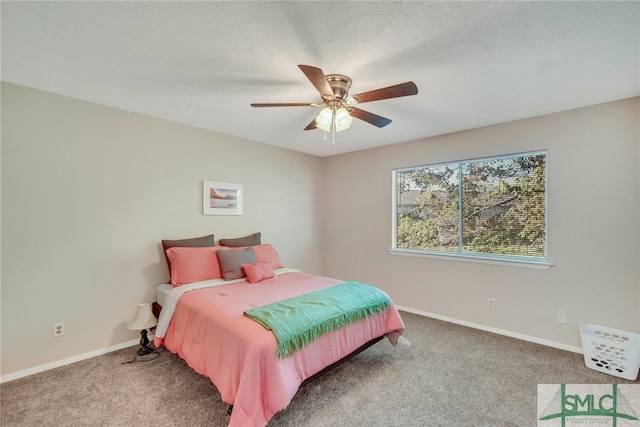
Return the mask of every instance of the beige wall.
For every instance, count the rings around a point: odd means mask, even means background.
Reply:
[[[159,242],[164,238],[182,238],[214,233],[216,238],[237,237],[260,230],[264,242],[273,243],[285,264],[316,273],[322,272],[320,221],[316,188],[322,180],[319,158],[77,100],[2,83],[2,211],[1,372],[2,376],[139,338],[139,334],[125,328],[138,303],[155,301],[155,287],[169,278]],[[243,216],[202,216],[201,180],[221,181],[244,184],[245,203]],[[54,322],[65,322],[65,336],[52,337]]]
[[[367,281],[387,291],[398,305],[418,311],[568,346],[581,346],[578,327],[581,320],[633,331],[639,331],[640,200],[638,168],[640,132],[640,97],[546,116],[328,158],[324,164],[325,186],[323,224],[326,247],[324,252],[325,274],[343,279]],[[548,149],[548,252],[555,266],[547,270],[540,270],[390,255],[391,237],[391,169],[417,165],[534,150]],[[556,310],[568,311],[568,325],[556,323]],[[487,297],[496,298],[496,310],[487,309]]]

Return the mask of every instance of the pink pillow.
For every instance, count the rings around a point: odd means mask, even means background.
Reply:
[[[256,283],[261,281],[267,279],[275,277],[275,273],[270,262],[257,262],[252,264],[243,264],[242,266],[249,282],[252,283]]]
[[[218,246],[211,247],[172,247],[166,250],[167,257],[169,258],[171,265],[171,282],[174,287],[200,281],[222,278],[222,274],[219,262],[216,253],[222,247]]]
[[[273,269],[283,268],[284,266],[281,261],[278,253],[272,245],[268,244],[259,244],[261,245],[252,246],[257,262],[268,262],[272,264]]]

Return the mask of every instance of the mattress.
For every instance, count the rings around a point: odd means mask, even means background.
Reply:
[[[157,286],[156,291],[156,301],[160,306],[164,306],[165,304],[166,298],[168,294],[173,288],[174,287],[170,284],[166,283],[165,284],[161,284]]]

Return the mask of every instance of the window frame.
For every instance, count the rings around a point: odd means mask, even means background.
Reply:
[[[548,153],[546,149],[499,155],[440,162],[392,169],[392,193],[391,198],[392,230],[390,254],[395,255],[430,258],[443,260],[471,262],[496,265],[511,266],[517,266],[540,269],[547,269],[554,265],[550,260],[548,255],[549,231],[548,223],[549,219],[548,192]],[[462,251],[461,236],[462,225],[460,215],[458,225],[458,249],[454,252],[447,252],[434,250],[411,248],[397,248],[398,216],[398,174],[404,172],[424,168],[452,165],[457,166],[460,175],[464,164],[486,161],[516,158],[541,154],[545,155],[545,216],[544,220],[545,232],[545,257],[536,257],[468,252]],[[462,207],[462,200],[463,186],[461,181],[458,187],[458,205]]]

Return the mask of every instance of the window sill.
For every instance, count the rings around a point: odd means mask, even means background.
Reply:
[[[450,261],[456,261],[476,263],[502,266],[513,267],[526,268],[547,270],[555,264],[548,261],[526,260],[517,260],[519,259],[509,260],[495,257],[454,254],[439,254],[417,250],[403,249],[389,249],[390,255],[415,257],[436,259]]]

